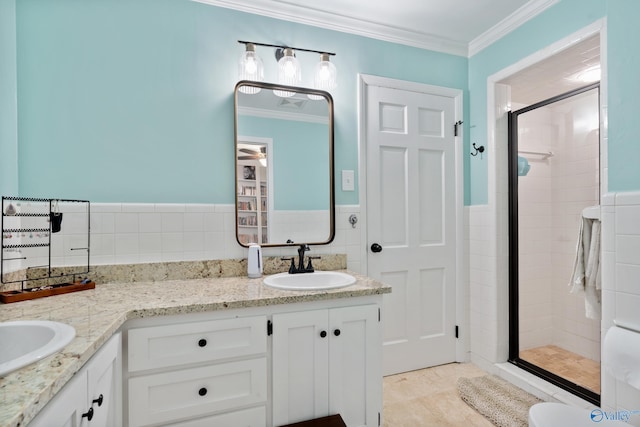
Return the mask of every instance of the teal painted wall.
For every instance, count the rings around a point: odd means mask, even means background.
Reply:
[[[640,191],[640,167],[638,167],[640,156],[640,139],[637,125],[638,115],[640,111],[640,51],[637,47],[640,42],[640,26],[636,20],[640,15],[640,3],[636,0],[607,0],[608,41],[608,85],[609,90],[608,105],[609,145],[608,158],[609,191]]]
[[[337,179],[342,169],[358,170],[357,115],[357,73],[364,73],[460,89],[467,95],[467,58],[434,52],[239,12],[185,0],[20,0],[16,5],[19,178],[19,191],[22,195],[89,199],[95,202],[153,202],[234,203],[233,89],[237,79],[237,63],[243,47],[236,40],[247,40],[337,52],[332,59],[339,71],[338,88],[332,93],[335,103],[335,158]],[[303,67],[303,85],[311,86],[311,70],[317,61],[316,55],[299,54]],[[271,49],[257,51],[266,63],[266,81],[276,81]],[[343,192],[336,188],[337,204],[359,204],[358,192]],[[9,163],[3,157],[2,168]]]
[[[470,142],[487,146],[487,90],[486,83],[489,76],[604,17],[607,21],[608,98],[604,100],[608,110],[608,191],[640,191],[640,170],[637,166],[637,160],[640,156],[640,147],[634,123],[640,107],[640,80],[637,73],[640,68],[640,51],[628,47],[640,43],[640,29],[635,18],[640,16],[640,3],[635,0],[562,0],[562,1],[484,50],[469,59],[469,82],[471,127]],[[470,160],[469,165],[465,170],[469,179],[469,198],[465,200],[467,204],[486,204],[488,199],[487,174],[487,156],[481,160],[477,157]]]
[[[18,169],[17,108],[16,49],[15,4],[15,0],[0,0],[0,195],[13,195],[18,193]]]
[[[330,206],[329,181],[329,146],[328,142],[329,132],[327,124],[323,124],[247,116],[240,116],[238,124],[239,135],[266,138],[271,138],[273,145],[273,193],[275,210],[325,210]],[[306,136],[302,140],[301,135]]]

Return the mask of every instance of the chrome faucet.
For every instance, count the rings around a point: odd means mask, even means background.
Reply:
[[[289,269],[289,274],[310,273],[314,273],[314,268],[312,264],[312,259],[318,259],[321,257],[308,257],[308,263],[306,267],[304,264],[304,258],[306,251],[311,250],[307,244],[301,244],[298,249],[298,266],[295,265],[295,257],[287,258],[282,258],[282,260],[290,260],[291,262]]]

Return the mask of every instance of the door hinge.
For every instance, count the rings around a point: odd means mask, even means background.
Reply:
[[[378,426],[381,426],[381,414],[382,413],[378,412]]]
[[[463,124],[463,121],[460,120],[455,123],[454,124],[454,136],[458,136],[458,132],[459,126]]]
[[[458,325],[455,325],[455,338],[459,338],[459,329]]]
[[[267,323],[267,335],[269,336],[273,334],[273,325],[271,320],[268,320]]]
[[[378,308],[378,320],[380,323],[381,319],[381,308]]]

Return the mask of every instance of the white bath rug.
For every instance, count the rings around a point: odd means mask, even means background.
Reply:
[[[543,401],[493,374],[480,377],[466,378],[460,378],[456,384],[462,400],[469,405],[498,427],[528,427],[528,411],[531,406]]]

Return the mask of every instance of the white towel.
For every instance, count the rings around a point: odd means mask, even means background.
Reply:
[[[571,292],[584,292],[585,296],[585,314],[587,318],[599,320],[601,317],[601,287],[600,264],[600,236],[601,224],[599,220],[595,219],[589,219],[582,217],[576,250],[576,256],[573,273],[570,284]]]

